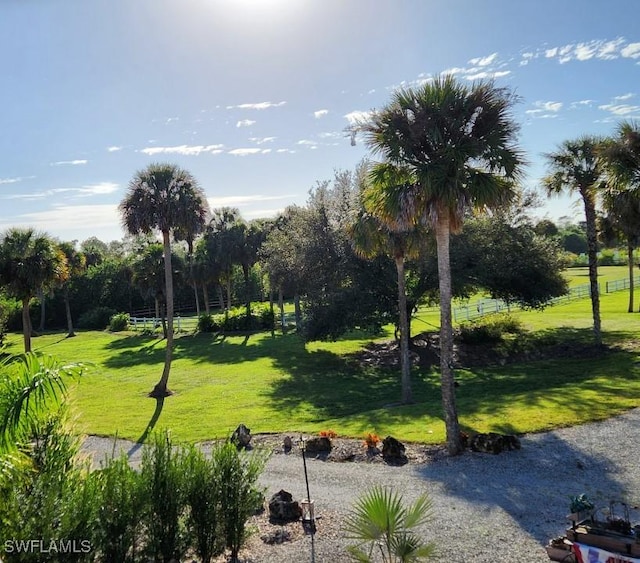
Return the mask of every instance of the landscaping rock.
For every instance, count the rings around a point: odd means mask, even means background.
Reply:
[[[469,441],[469,446],[472,451],[496,454],[506,451],[517,449],[520,449],[521,445],[519,438],[514,435],[505,435],[492,432],[488,433],[478,433],[472,436]]]
[[[330,438],[322,436],[318,436],[310,438],[306,441],[305,450],[309,453],[320,453],[331,452],[332,446]]]
[[[385,462],[392,465],[402,465],[406,464],[408,460],[405,451],[405,446],[398,440],[388,435],[382,442],[382,455]]]
[[[283,440],[283,449],[285,453],[290,453],[290,450],[291,452],[293,446],[293,442],[290,436],[285,436]]]
[[[240,424],[236,429],[231,436],[231,442],[236,445],[237,448],[247,448],[251,440],[250,429],[243,424]]]
[[[297,501],[293,501],[292,494],[284,490],[281,490],[272,496],[269,502],[269,514],[271,519],[278,522],[286,522],[298,520],[302,515],[302,509]]]

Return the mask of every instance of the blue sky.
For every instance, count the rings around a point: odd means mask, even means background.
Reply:
[[[640,3],[635,1],[459,0],[4,0],[0,5],[0,231],[12,226],[31,226],[64,240],[83,240],[93,235],[107,241],[123,237],[116,208],[134,172],[153,162],[174,162],[193,172],[213,206],[238,206],[246,219],[272,215],[292,203],[303,204],[316,181],[332,178],[334,169],[352,168],[367,154],[362,142],[353,148],[343,132],[351,117],[386,104],[394,87],[415,85],[437,73],[452,72],[462,80],[494,78],[498,85],[511,87],[523,99],[514,110],[521,127],[520,142],[530,163],[524,184],[535,189],[545,170],[542,156],[564,140],[584,134],[611,134],[621,119],[640,118]],[[572,198],[550,199],[537,215],[583,217]]]

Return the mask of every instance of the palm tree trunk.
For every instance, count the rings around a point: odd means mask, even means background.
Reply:
[[[296,331],[301,333],[302,327],[302,318],[300,302],[300,296],[296,293],[294,296],[294,307],[295,315]]]
[[[38,330],[41,333],[45,331],[46,313],[46,300],[44,290],[40,289],[38,292],[38,297],[40,301],[40,322]]]
[[[633,314],[634,310],[634,273],[633,254],[633,250],[634,250],[631,237],[629,237],[627,246],[628,256],[629,284],[629,301],[628,312]]]
[[[193,281],[194,298],[195,296],[196,314],[199,318],[201,313],[200,308],[200,303],[198,290],[197,286],[197,282]]]
[[[204,304],[205,308],[205,312],[208,316],[210,313],[210,304],[209,300],[207,283],[205,281],[202,286]]]
[[[31,324],[29,312],[29,304],[30,300],[29,296],[22,299],[22,315],[23,333],[24,349],[25,353],[31,352]]]
[[[593,324],[594,339],[597,346],[602,344],[601,325],[597,266],[597,242],[596,215],[594,198],[583,191],[583,197],[585,208],[588,250],[588,261],[590,284]]]
[[[281,328],[283,335],[285,331],[285,319],[284,308],[283,291],[281,287],[278,290],[278,301],[280,313],[281,324]]]
[[[397,271],[398,299],[400,335],[400,355],[401,377],[401,395],[403,404],[408,404],[412,402],[411,376],[411,369],[409,353],[409,335],[407,303],[405,283],[404,256],[394,258]]]
[[[245,294],[246,312],[246,328],[249,329],[251,324],[251,304],[249,284],[249,268],[247,264],[242,264],[243,273],[244,281]]]
[[[447,446],[450,455],[456,455],[462,453],[462,446],[456,404],[454,375],[453,368],[453,336],[451,307],[452,293],[449,246],[450,230],[449,215],[445,212],[441,212],[436,223],[435,233],[436,237],[440,301],[440,358],[442,398],[445,421]]]
[[[173,349],[173,335],[174,337],[173,324],[174,305],[173,302],[173,287],[170,236],[168,230],[163,232],[164,259],[166,298],[166,305],[167,325],[165,362],[163,372],[161,378],[149,395],[155,398],[168,396],[172,394],[168,389],[168,382],[172,359]]]
[[[65,287],[64,292],[64,296],[65,310],[67,322],[68,332],[67,337],[74,337],[75,335],[72,318],[70,307],[69,291],[67,287]]]
[[[227,299],[225,310],[225,318],[228,318],[228,314],[231,307],[231,285],[232,281],[231,276],[231,272],[229,272],[227,279],[226,285]]]

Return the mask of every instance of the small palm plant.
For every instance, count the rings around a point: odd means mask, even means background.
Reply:
[[[421,495],[411,506],[405,506],[402,496],[388,488],[376,486],[357,501],[346,520],[345,529],[348,538],[360,542],[347,548],[353,560],[363,563],[372,563],[377,560],[386,563],[406,563],[423,561],[432,557],[436,551],[433,542],[425,542],[415,531],[430,520],[432,504],[427,495]]]

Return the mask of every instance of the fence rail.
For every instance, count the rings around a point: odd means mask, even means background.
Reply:
[[[134,330],[152,331],[162,326],[162,319],[154,317],[130,317],[129,321],[131,329]],[[195,317],[178,317],[174,317],[174,330],[179,332],[186,331],[191,331],[197,328],[198,319]]]
[[[516,306],[510,306],[502,300],[488,299],[481,299],[474,302],[456,307],[452,308],[453,320],[457,322],[476,319],[488,314],[504,311],[510,311],[511,308],[520,308]],[[568,293],[550,300],[549,304],[552,305],[567,303],[577,299],[581,299],[590,297],[590,284],[586,284],[572,287]],[[629,278],[605,282],[605,293],[612,293],[630,288]],[[634,277],[634,286],[640,286],[640,277]],[[602,294],[602,288],[600,283],[597,290]]]

